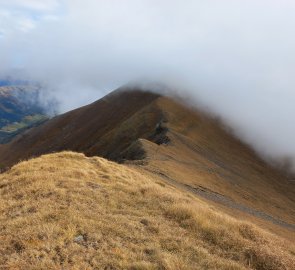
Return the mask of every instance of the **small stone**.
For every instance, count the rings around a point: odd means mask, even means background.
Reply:
[[[146,226],[148,226],[149,223],[147,219],[143,219],[139,222]]]
[[[79,243],[83,242],[84,241],[84,237],[81,235],[79,235],[74,238],[74,242]]]

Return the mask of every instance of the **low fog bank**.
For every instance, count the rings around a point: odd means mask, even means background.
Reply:
[[[179,100],[190,107],[194,108],[216,119],[226,131],[230,133],[248,145],[264,160],[268,163],[293,177],[295,172],[295,145],[293,142],[293,135],[295,135],[295,130],[294,125],[290,122],[295,111],[292,100],[280,95],[272,96],[259,95],[253,96],[244,95],[242,100],[238,97],[234,95],[227,95],[219,89],[211,89],[193,88],[184,82],[152,82],[147,80],[143,82],[136,81],[126,85],[124,88],[129,89],[138,88],[146,91],[150,91],[169,96]]]
[[[184,97],[188,97],[189,101],[221,117],[241,139],[253,146],[264,158],[281,161],[285,165],[295,170],[295,125],[293,124],[295,92],[295,55],[294,51],[295,5],[293,1],[285,0],[263,0],[259,1],[229,0],[190,0],[186,1],[170,0],[128,0],[124,1],[112,0],[93,1],[45,0],[38,6],[36,1],[19,1],[0,2],[0,55],[1,60],[0,73],[13,76],[16,69],[27,80],[35,81],[42,85],[43,93],[41,100],[46,105],[49,100],[54,100],[58,112],[64,112],[95,100],[130,81],[160,81],[176,90]]]

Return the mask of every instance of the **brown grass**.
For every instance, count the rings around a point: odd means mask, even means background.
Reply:
[[[181,191],[175,189],[125,166],[116,164],[99,157],[88,158],[81,154],[69,152],[47,155],[18,164],[9,171],[0,175],[0,244],[0,269],[180,269],[295,269],[295,246],[251,224],[240,222],[226,215],[218,212],[204,203]]]

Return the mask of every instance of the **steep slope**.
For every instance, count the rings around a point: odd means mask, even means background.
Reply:
[[[224,130],[218,121],[192,109],[187,108],[175,101],[161,96],[157,101],[157,106],[161,108],[165,119],[162,127],[167,129],[165,134],[170,140],[169,145],[155,145],[147,147],[146,155],[148,162],[145,169],[159,174],[170,183],[180,183],[186,188],[191,188],[195,191],[202,191],[206,194],[222,197],[220,201],[225,200],[258,210],[262,211],[292,224],[293,230],[295,226],[295,184],[259,158],[253,150]]]
[[[8,86],[0,86],[0,143],[6,143],[22,131],[32,126],[39,124],[48,118],[47,117],[43,109],[38,104],[38,94],[39,88],[34,86],[24,85],[18,85],[16,86],[10,85]]]
[[[4,269],[172,269],[295,269],[295,246],[291,243],[247,223],[238,221],[224,214],[217,213],[216,209],[188,194],[167,185],[160,179],[141,174],[125,165],[119,165],[98,157],[87,158],[82,154],[64,152],[48,155],[20,163],[7,172],[0,175],[0,226],[1,230],[0,265]]]
[[[1,167],[9,166],[24,158],[50,152],[65,150],[71,150],[83,152],[89,155],[98,155],[110,158],[116,159],[124,149],[139,137],[148,137],[154,132],[154,128],[160,117],[160,111],[151,111],[148,115],[144,111],[136,123],[131,122],[129,128],[125,125],[133,115],[141,112],[145,107],[150,104],[159,97],[159,95],[146,92],[136,91],[115,91],[104,98],[87,106],[72,111],[54,118],[40,127],[33,129],[19,137],[11,143],[0,148],[0,161]],[[11,151],[13,151],[14,155],[10,155]]]
[[[241,214],[241,218],[255,218],[255,222],[264,222],[262,226],[269,226],[275,232],[290,230],[289,234],[294,236],[295,220],[295,185],[285,177],[261,160],[251,149],[224,130],[218,121],[194,109],[189,108],[180,102],[158,94],[137,90],[120,89],[94,103],[54,118],[41,126],[33,129],[6,145],[0,146],[0,162],[2,169],[21,160],[46,153],[68,150],[82,152],[89,156],[101,156],[118,161],[137,160],[133,162],[143,173],[147,172],[160,177],[168,183],[231,209],[231,213],[236,216],[236,210]]]

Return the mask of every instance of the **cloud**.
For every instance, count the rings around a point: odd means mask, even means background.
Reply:
[[[93,101],[109,91],[129,81],[142,78],[162,81],[177,86],[191,96],[194,102],[209,109],[220,116],[235,129],[236,133],[247,142],[252,144],[261,154],[275,157],[290,156],[295,159],[295,144],[293,140],[295,132],[291,117],[295,114],[295,81],[293,73],[295,69],[295,39],[293,34],[295,27],[295,2],[287,0],[222,0],[169,0],[101,0],[27,1],[16,0],[12,1],[0,1],[0,20],[7,22],[0,25],[0,57],[2,62],[0,73],[9,73],[9,69],[20,68],[24,69],[28,77],[41,82],[50,90],[47,94],[59,99],[61,112]]]
[[[1,8],[12,9],[30,10],[43,11],[41,12],[49,11],[53,10],[59,6],[60,1],[56,0],[9,0],[10,1],[4,0],[0,0],[0,4]]]
[[[11,1],[0,0],[0,29],[2,36],[10,37],[8,36],[11,35],[17,36],[21,32],[27,32],[35,28],[38,22],[55,16],[50,13],[55,13],[61,6],[62,3],[57,0],[9,0]]]

